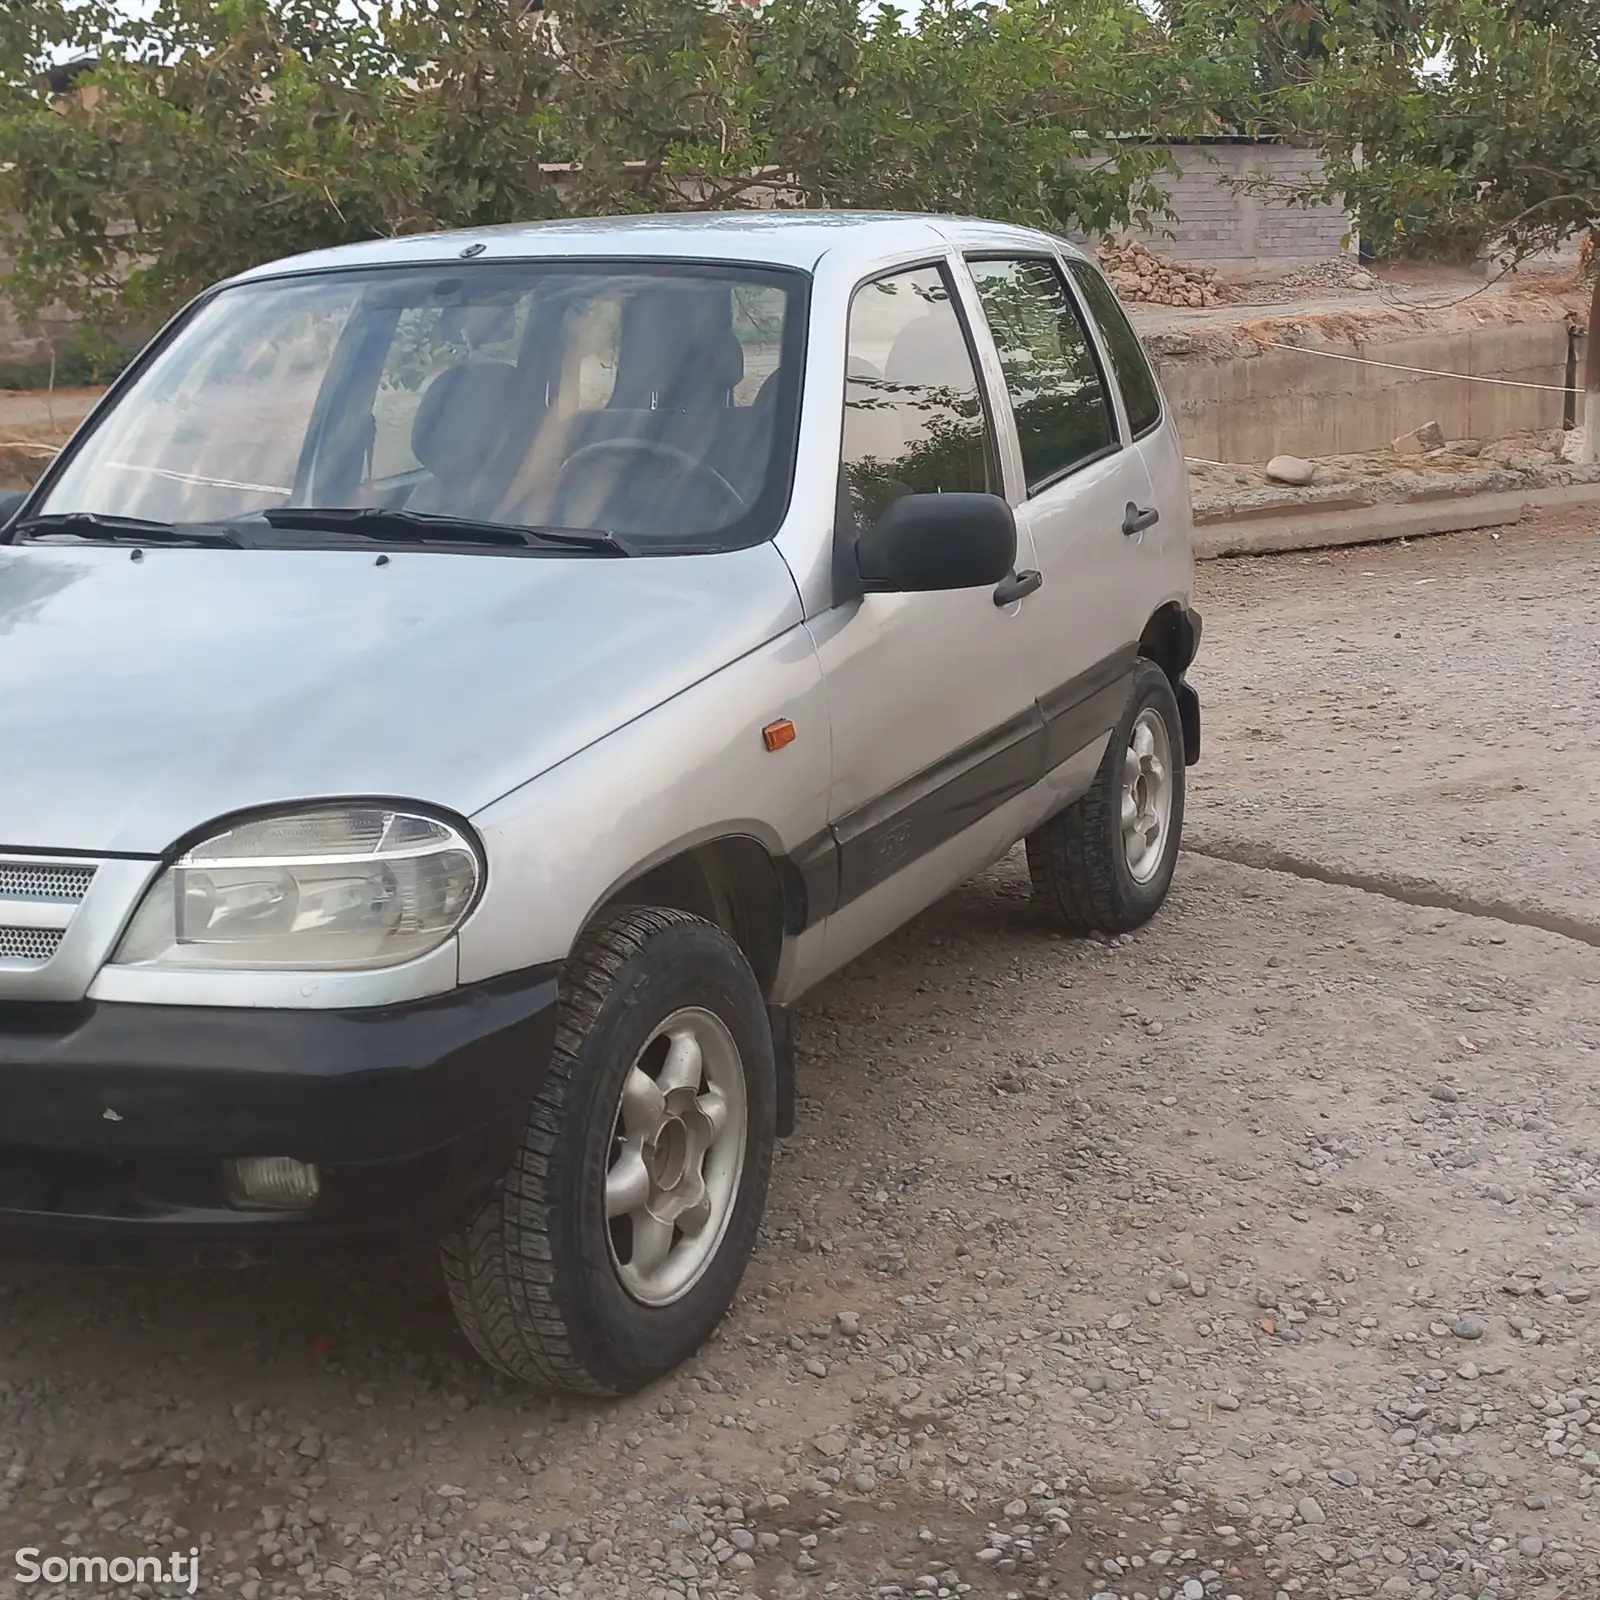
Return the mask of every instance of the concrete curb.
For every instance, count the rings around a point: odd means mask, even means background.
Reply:
[[[1303,510],[1200,523],[1194,531],[1194,554],[1199,560],[1387,542],[1399,539],[1511,525],[1535,511],[1585,505],[1600,505],[1600,483],[1583,483],[1522,490],[1456,496],[1419,501],[1342,507],[1336,510],[1314,505]]]

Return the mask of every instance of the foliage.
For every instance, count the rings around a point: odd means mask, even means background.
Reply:
[[[110,0],[32,0],[0,14],[0,216],[8,216],[13,274],[3,288],[27,314],[56,301],[100,323],[161,319],[209,282],[263,260],[367,237],[551,216],[771,204],[952,210],[1092,232],[1162,215],[1165,158],[1152,141],[1213,130],[1217,105],[1251,81],[1250,40],[1217,32],[1205,1],[1172,23],[1153,21],[1135,0],[930,0],[913,25],[889,5],[864,18],[856,0],[555,0],[540,14],[501,0],[158,0],[149,17],[128,17]],[[38,77],[43,59],[75,47],[101,58],[71,97],[54,97]]]
[[[108,6],[41,0],[23,11],[37,26],[19,50],[13,19],[0,70],[0,208],[14,216],[7,245],[15,267],[6,289],[26,314],[56,300],[98,321],[160,319],[208,282],[261,260],[378,234],[501,219],[513,204],[532,210],[510,125],[532,102],[516,30],[499,0],[426,0],[437,31],[426,29],[420,6],[389,18],[347,13],[336,0],[163,0],[148,19],[130,18]],[[56,100],[31,71],[49,41],[100,50],[99,69],[79,80],[79,95]]]
[[[1372,0],[1345,0],[1328,63],[1304,88],[1301,110],[1305,124],[1319,133],[1329,156],[1328,187],[1342,192],[1380,249],[1403,237],[1437,251],[1465,254],[1488,246],[1514,262],[1579,236],[1592,243],[1600,226],[1600,0],[1429,0],[1417,36],[1383,39],[1369,29]],[[1586,364],[1583,460],[1600,460],[1600,284],[1594,283]]]
[[[1415,32],[1386,38],[1374,32],[1372,0],[1350,0],[1337,10],[1327,63],[1300,91],[1295,115],[1327,151],[1329,189],[1342,192],[1375,244],[1405,239],[1438,253],[1465,254],[1490,245],[1517,259],[1551,247],[1600,224],[1600,0],[1429,0]]]
[[[0,363],[0,391],[28,391],[50,388],[61,389],[109,384],[131,359],[129,350],[97,337],[89,330],[77,330],[53,358],[36,356],[27,360]]]

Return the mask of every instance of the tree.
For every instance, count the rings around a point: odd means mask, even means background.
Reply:
[[[124,16],[109,0],[36,0],[0,14],[0,204],[16,269],[5,289],[27,313],[55,300],[100,323],[159,319],[216,277],[290,252],[374,236],[558,215],[776,204],[956,210],[1092,233],[1163,214],[1161,138],[1210,131],[1213,105],[1249,76],[1247,53],[1196,27],[1158,24],[1133,0],[930,0],[913,25],[889,5],[864,18],[855,0],[515,0],[159,0],[149,17]],[[97,52],[100,64],[62,98],[40,78],[41,61],[69,48]]]
[[[1281,95],[1303,84],[1328,61],[1333,41],[1337,0],[1161,0],[1170,28],[1188,30],[1193,38],[1188,53],[1197,55],[1208,38],[1213,52],[1233,65],[1225,78],[1235,84],[1239,97],[1216,105],[1219,119],[1229,132],[1293,133],[1292,118],[1286,121],[1277,104]],[[1416,36],[1421,24],[1421,0],[1369,0],[1365,13],[1376,38],[1393,45]]]
[[[374,235],[493,221],[538,210],[526,186],[524,128],[535,115],[549,60],[524,48],[520,26],[500,0],[435,0],[380,16],[326,0],[163,0],[149,17],[129,17],[106,5],[35,0],[0,41],[0,215],[9,214],[7,244],[15,266],[4,288],[25,314],[57,301],[99,324],[158,321],[208,282],[263,259]],[[100,62],[62,98],[36,69],[51,45],[96,49]]]
[[[1300,90],[1295,116],[1323,144],[1328,161],[1326,190],[1343,194],[1367,231],[1385,223],[1436,249],[1459,252],[1489,246],[1516,262],[1577,237],[1593,240],[1600,229],[1600,0],[1428,0],[1417,33],[1385,38],[1374,33],[1372,0],[1352,0],[1337,11],[1328,61]],[[1595,280],[1585,377],[1584,460],[1600,460],[1600,284]]]

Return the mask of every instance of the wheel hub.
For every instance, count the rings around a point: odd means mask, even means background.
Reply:
[[[680,1186],[689,1167],[689,1134],[682,1117],[668,1116],[655,1136],[644,1148],[644,1159],[651,1178],[653,1190],[663,1196],[669,1195]]]
[[[715,1258],[736,1202],[746,1143],[746,1097],[742,1061],[728,1028],[711,1013],[696,1010],[676,1013],[662,1024],[636,1060],[623,1083],[603,1192],[612,1263],[629,1294],[647,1305],[666,1305],[686,1294]]]
[[[1131,878],[1142,884],[1153,879],[1163,863],[1170,831],[1173,796],[1172,746],[1166,723],[1154,707],[1146,706],[1135,719],[1125,751],[1120,816],[1125,858]]]

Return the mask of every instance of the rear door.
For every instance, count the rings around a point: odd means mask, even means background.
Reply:
[[[1160,516],[1136,547],[1149,567],[1165,562],[1162,571],[1149,573],[1151,590],[1159,590],[1164,582],[1170,587],[1172,572],[1188,570],[1191,514],[1189,483],[1176,421],[1164,399],[1156,373],[1126,313],[1104,275],[1090,261],[1070,257],[1065,264],[1069,280],[1098,334],[1121,404],[1125,439],[1139,458],[1151,488],[1149,504]]]
[[[1125,706],[1137,644],[1151,608],[1138,548],[1148,532],[1151,486],[1140,454],[1126,447],[1120,417],[1099,349],[1054,253],[1002,254],[969,254],[968,265],[1001,361],[1026,483],[1017,521],[1031,534],[1044,582],[1030,604],[1038,607],[1043,625],[1034,631],[1036,690],[1048,726],[1048,761],[1055,766],[1104,737]]]

